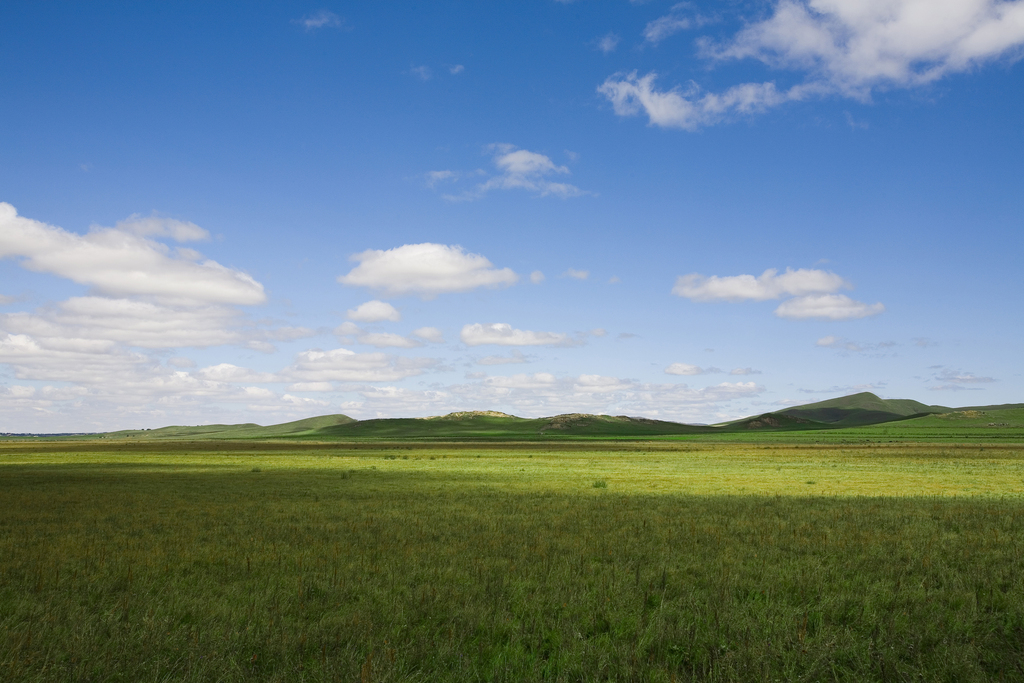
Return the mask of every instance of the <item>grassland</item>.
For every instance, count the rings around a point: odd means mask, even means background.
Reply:
[[[323,681],[1024,680],[1024,579],[1020,571],[1024,516],[1024,450],[1017,446],[906,445],[830,446],[650,443],[458,444],[289,444],[254,442],[13,442],[0,444],[0,679],[23,681]]]

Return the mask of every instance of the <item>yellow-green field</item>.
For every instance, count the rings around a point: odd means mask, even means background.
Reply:
[[[1002,445],[753,446],[736,444],[372,445],[176,442],[128,444],[23,441],[0,442],[0,679],[42,681],[282,680],[340,681],[983,680],[1024,680],[1024,448]]]

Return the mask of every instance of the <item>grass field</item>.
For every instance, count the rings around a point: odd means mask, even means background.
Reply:
[[[1012,445],[896,444],[845,446],[657,443],[477,444],[308,444],[177,442],[127,443],[10,441],[0,444],[0,679],[22,681],[343,681],[1024,680],[1024,579],[1021,572],[1024,514],[1024,448]]]

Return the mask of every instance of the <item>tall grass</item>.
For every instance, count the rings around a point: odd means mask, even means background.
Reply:
[[[237,680],[390,681],[979,680],[1024,680],[1024,582],[1020,570],[1024,508],[1019,497],[724,495],[644,491],[611,465],[600,471],[601,453],[572,487],[554,475],[549,453],[494,453],[500,467],[467,451],[460,459],[412,451],[412,459],[241,457],[168,455],[18,456],[0,462],[0,679],[34,681],[233,681]],[[950,478],[980,464],[937,455]],[[807,478],[827,465],[809,461],[789,474],[807,490]],[[636,481],[642,480],[646,465],[633,456]],[[800,453],[782,452],[778,457],[800,464]],[[594,488],[596,468],[608,488]],[[667,460],[695,455],[660,453]],[[1006,468],[1021,464],[1006,455]]]

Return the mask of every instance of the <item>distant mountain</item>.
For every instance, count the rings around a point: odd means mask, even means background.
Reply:
[[[713,426],[687,424],[643,418],[575,413],[529,419],[494,411],[462,411],[434,417],[357,420],[345,415],[324,415],[277,425],[261,426],[256,424],[185,426],[174,426],[151,430],[133,430],[103,434],[99,438],[180,439],[267,439],[290,438],[335,440],[408,439],[413,440],[531,440],[551,438],[647,438],[660,436],[735,433],[754,431],[807,431],[846,428],[920,419],[930,415],[966,417],[992,410],[1024,408],[1024,404],[962,408],[956,409],[904,399],[882,399],[869,391],[848,396],[784,409]]]
[[[910,399],[882,399],[869,391],[847,396],[793,407],[728,423],[722,427],[734,429],[781,429],[792,430],[823,429],[862,426],[900,420],[923,415],[952,412],[952,408],[934,405],[927,405]]]

